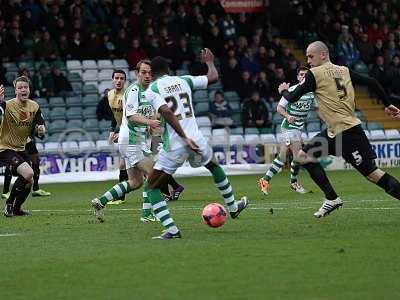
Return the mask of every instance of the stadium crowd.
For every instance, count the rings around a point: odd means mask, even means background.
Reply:
[[[400,40],[399,5],[397,1],[364,1],[360,0],[342,1],[332,1],[292,0],[287,8],[287,16],[274,26],[269,11],[269,1],[266,1],[266,14],[225,14],[219,0],[150,1],[96,0],[37,1],[33,0],[0,0],[0,55],[2,62],[31,60],[48,62],[72,59],[102,59],[125,58],[132,70],[140,59],[161,55],[169,59],[173,70],[181,70],[196,74],[203,73],[203,66],[199,63],[197,55],[202,47],[208,47],[215,53],[218,60],[224,91],[237,91],[243,105],[243,122],[250,126],[262,127],[269,126],[268,112],[279,98],[278,85],[285,81],[296,83],[296,72],[299,64],[289,48],[282,46],[281,37],[295,38],[301,47],[319,38],[328,43],[333,55],[333,61],[371,74],[391,93],[400,94]],[[34,92],[38,96],[68,95],[72,90],[67,78],[56,68],[50,70],[44,65],[34,74],[28,74],[32,79]],[[266,113],[258,120],[253,111]],[[7,83],[3,68],[0,80]],[[221,118],[230,118],[228,109]]]

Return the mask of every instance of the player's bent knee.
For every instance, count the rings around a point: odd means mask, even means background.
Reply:
[[[25,179],[26,181],[31,182],[33,181],[34,172],[30,165],[26,162],[23,163],[17,167],[17,173]]]

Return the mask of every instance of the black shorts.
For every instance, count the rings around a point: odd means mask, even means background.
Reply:
[[[36,142],[33,140],[32,140],[26,144],[25,147],[26,151],[29,155],[38,154],[38,151],[36,146]]]
[[[307,154],[316,158],[332,155],[337,157],[342,156],[347,163],[349,163],[363,175],[367,176],[377,169],[375,161],[377,157],[371,146],[371,145],[360,124],[349,129],[344,131],[333,138],[330,138],[325,130],[316,135],[310,142],[304,145],[303,149]]]
[[[31,162],[30,157],[28,153],[25,151],[20,151],[8,150],[9,149],[0,152],[0,165],[3,166],[11,166],[12,171],[13,170],[17,170],[15,169],[26,161],[29,165]]]

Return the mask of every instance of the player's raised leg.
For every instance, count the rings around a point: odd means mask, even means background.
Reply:
[[[380,169],[378,169],[373,172],[367,176],[368,180],[372,181],[373,182],[380,187],[385,190],[386,193],[399,200],[400,200],[400,184],[398,180],[388,173],[385,172]]]

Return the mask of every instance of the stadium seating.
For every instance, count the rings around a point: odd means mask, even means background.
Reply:
[[[49,104],[50,108],[61,107],[65,107],[66,105],[63,98],[61,97],[50,97],[49,100]]]
[[[388,129],[384,131],[385,133],[386,138],[392,140],[396,139],[400,139],[400,134],[398,130],[396,129]]]
[[[82,70],[82,63],[78,60],[67,60],[66,65],[67,69],[70,71],[78,70]]]
[[[96,143],[96,149],[99,151],[112,151],[113,149],[113,145],[110,145],[107,140],[98,140]]]
[[[230,138],[229,144],[232,145],[241,145],[245,144],[245,140],[242,135],[231,135]]]
[[[81,97],[74,96],[72,97],[67,97],[65,100],[66,105],[68,108],[75,107],[82,107],[82,101]]]
[[[230,130],[230,134],[233,135],[243,135],[244,131],[245,130],[241,127],[235,127],[237,128],[233,128]]]
[[[87,70],[96,70],[98,69],[97,62],[94,60],[83,60],[82,63],[82,69]]]
[[[210,117],[203,116],[205,117],[200,117],[196,118],[197,123],[199,127],[211,127],[211,122],[209,118]]]
[[[79,147],[80,151],[84,152],[88,151],[92,151],[96,150],[96,146],[95,142],[91,141],[80,141],[79,143]]]
[[[44,150],[47,152],[58,152],[60,149],[61,151],[61,147],[60,143],[56,142],[46,142],[44,146]]]
[[[38,103],[40,108],[41,108],[41,111],[43,111],[43,109],[47,109],[49,106],[49,104],[46,98],[36,98],[36,102]]]
[[[79,147],[77,142],[75,141],[64,141],[66,142],[62,142],[61,147],[63,152],[79,152]]]
[[[274,134],[261,134],[260,136],[260,140],[264,143],[268,144],[272,144],[277,143],[277,140]]]
[[[257,134],[245,134],[244,139],[247,144],[256,145],[256,144],[260,144],[261,142],[260,136]]]
[[[380,129],[376,129],[374,130],[370,130],[370,139],[373,140],[382,140],[386,139],[386,136],[384,130]]]
[[[88,94],[90,95],[85,95],[82,99],[83,106],[86,107],[97,106],[97,105],[99,101],[98,96],[94,94]]]
[[[105,69],[113,70],[114,68],[113,64],[111,60],[98,60],[97,65],[98,63],[98,69],[101,70],[107,70]]]
[[[66,116],[68,120],[78,120],[82,122],[82,108],[80,107],[73,107],[66,110]]]
[[[65,120],[66,116],[66,111],[65,107],[55,107],[54,109],[50,110],[49,116],[51,121],[61,120]]]

